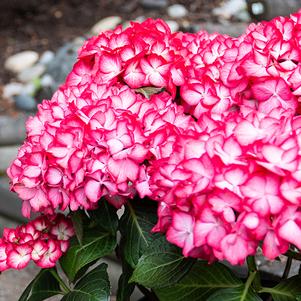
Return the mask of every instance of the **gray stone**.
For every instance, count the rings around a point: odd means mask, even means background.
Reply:
[[[42,101],[46,99],[46,100],[50,100],[52,97],[54,93],[53,88],[52,90],[51,86],[43,86],[42,89],[41,89],[36,93],[35,98],[37,101],[37,102],[41,103]]]
[[[78,50],[81,45],[80,43],[71,42],[66,44],[60,48],[58,49],[52,62],[48,67],[46,71],[46,73],[50,75],[54,80],[54,82],[51,88],[52,88],[53,93],[58,87],[58,86],[64,82],[67,76],[70,72],[71,71],[73,66],[77,59],[77,54]]]
[[[84,37],[77,37],[73,39],[72,43],[78,47],[78,48],[83,45],[86,40]]]
[[[9,190],[9,178],[5,175],[0,175],[0,188],[2,188],[8,190]],[[0,224],[1,226],[1,222]]]
[[[0,275],[0,301],[17,301],[26,287],[32,280],[39,271],[39,268],[32,263],[25,269],[21,271],[15,270],[8,270],[4,272]]]
[[[21,95],[17,95],[14,97],[15,103],[16,108],[25,111],[33,111],[36,109],[37,105],[37,104],[34,98],[30,95],[24,94],[19,94]]]
[[[41,64],[46,65],[50,64],[52,60],[53,60],[55,55],[53,51],[48,50],[44,52],[41,56],[39,62]]]
[[[17,194],[10,191],[9,190],[9,185],[7,184],[3,185],[2,181],[0,181],[1,185],[0,186],[0,193],[1,197],[0,208],[0,214],[3,215],[10,217],[12,220],[16,220],[22,222],[26,219],[21,215],[22,201],[18,198]]]
[[[184,19],[184,20],[181,21],[180,26],[180,30],[184,32],[194,32],[194,24],[193,24],[189,21]]]
[[[131,25],[131,21],[125,21],[124,23],[123,21],[122,28],[124,29],[129,28]]]
[[[198,24],[192,26],[192,30],[193,32],[197,32],[201,30],[204,30],[210,33],[215,33],[226,34],[230,36],[237,37],[241,35],[246,31],[248,24],[244,23],[238,23],[240,22],[235,23],[223,24],[207,22],[206,23],[202,23]]]
[[[146,17],[142,15],[140,16],[138,16],[135,20],[135,22],[141,23],[146,20]]]
[[[40,82],[42,87],[50,87],[54,84],[54,80],[51,75],[47,74],[45,74],[41,77],[41,81]]]
[[[124,2],[122,6],[121,7],[121,11],[125,13],[130,13],[134,11],[138,6],[138,0],[131,0]]]
[[[0,174],[6,171],[6,170],[11,163],[16,157],[20,146],[19,145],[17,146],[4,146],[0,147]]]
[[[35,94],[36,88],[35,84],[32,82],[28,83],[24,86],[24,88],[23,93],[29,95],[33,95]]]
[[[265,7],[263,3],[261,1],[255,2],[251,1],[254,3],[251,3],[248,7],[251,14],[252,15],[255,17],[262,15],[264,15],[265,11]]]
[[[30,82],[35,79],[38,78],[45,72],[46,68],[43,64],[37,64],[33,66],[22,71],[18,74],[18,79],[22,82],[26,83]]]
[[[176,32],[178,31],[180,27],[178,23],[176,21],[172,20],[167,20],[166,22],[169,27],[171,30],[171,32]]]
[[[284,271],[287,259],[287,257],[285,256],[279,256],[280,260],[275,260],[271,261],[267,260],[264,256],[260,255],[257,258],[256,263],[258,267],[260,270],[273,275],[276,276],[281,277]],[[293,260],[289,275],[289,278],[298,274],[300,262]]]
[[[242,22],[245,22],[250,23],[251,21],[251,17],[249,13],[247,12],[249,11],[244,10],[242,11],[241,11],[236,15],[236,19]]]
[[[17,221],[11,218],[3,216],[0,213],[0,236],[2,236],[2,234],[4,227],[13,228],[14,228],[20,224],[20,221]],[[1,279],[0,281],[1,283]]]
[[[140,0],[140,3],[144,8],[149,9],[161,9],[167,7],[168,3],[168,1],[166,0]]]
[[[269,20],[280,15],[282,16],[286,16],[299,10],[301,6],[301,0],[249,0],[247,1],[248,7],[249,13],[250,13],[252,17],[258,20]]]
[[[117,16],[111,16],[103,19],[98,22],[91,28],[91,32],[93,35],[97,35],[104,31],[108,30],[112,30],[115,29],[116,26],[122,22],[122,21],[121,17]]]
[[[15,145],[21,143],[22,143],[25,138],[26,134],[25,126],[25,122],[29,115],[27,114],[19,114],[16,118],[9,116],[4,115],[0,115],[0,145]]]
[[[172,5],[167,8],[167,12],[169,16],[170,17],[175,19],[180,18],[182,18],[188,15],[188,10],[183,5],[179,4],[175,4],[173,5]]]
[[[6,84],[3,88],[3,97],[8,98],[10,98],[15,95],[21,94],[24,89],[24,85],[20,83],[14,82],[13,82]]]
[[[229,19],[234,16],[235,16],[242,11],[247,11],[247,5],[245,0],[228,0],[222,4],[222,6],[215,8],[212,10],[213,14],[221,18],[228,19]]]
[[[6,60],[4,65],[6,69],[12,72],[17,73],[18,73],[34,65],[38,60],[39,56],[37,52],[33,51],[23,51],[11,56]]]

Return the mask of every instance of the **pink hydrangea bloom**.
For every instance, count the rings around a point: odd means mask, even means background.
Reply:
[[[166,233],[167,240],[183,249],[183,255],[214,260],[227,260],[233,264],[242,264],[247,256],[255,254],[257,247],[263,242],[263,252],[270,260],[286,252],[291,243],[301,249],[301,237],[291,233],[301,233],[301,138],[300,106],[301,96],[301,13],[286,18],[279,17],[269,22],[250,25],[245,34],[238,38],[202,32],[196,34],[172,33],[163,21],[149,19],[140,24],[134,23],[124,30],[120,27],[89,39],[80,50],[78,60],[64,83],[50,100],[44,100],[38,109],[38,114],[27,121],[27,138],[7,172],[11,179],[11,189],[17,193],[23,201],[23,214],[29,218],[31,211],[52,214],[59,210],[94,209],[102,196],[118,208],[135,195],[146,196],[158,202],[158,222],[153,230]],[[41,242],[12,249],[6,238],[1,245],[0,259],[1,267],[9,264],[20,269],[31,258],[42,265],[48,266],[60,255],[56,243],[51,240],[46,244]],[[63,239],[66,225],[51,229],[49,233]],[[39,260],[40,251],[46,256]],[[149,86],[153,90],[148,95]]]
[[[10,268],[15,269],[22,269],[26,267],[31,260],[40,267],[45,268],[49,268],[55,266],[56,262],[68,248],[69,244],[69,239],[75,234],[70,219],[61,214],[53,216],[41,216],[29,222],[28,224],[19,226],[15,229],[4,228],[3,236],[0,240],[0,272]]]

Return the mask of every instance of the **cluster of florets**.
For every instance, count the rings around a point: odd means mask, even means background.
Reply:
[[[60,214],[53,216],[41,216],[25,225],[20,226],[15,229],[5,228],[3,233],[3,237],[0,240],[0,272],[10,268],[17,269],[25,268],[31,260],[35,262],[36,265],[43,268],[49,268],[55,266],[56,262],[68,248],[69,244],[69,240],[74,234],[74,233],[71,221],[62,214]]]
[[[234,264],[242,263],[248,255],[253,255],[261,242],[264,255],[271,259],[286,252],[291,243],[301,249],[301,119],[299,115],[301,94],[301,13],[287,18],[279,17],[270,22],[250,26],[246,34],[238,38],[202,32],[196,34],[172,33],[162,20],[148,20],[140,24],[134,23],[123,31],[121,27],[89,39],[80,50],[78,60],[69,76],[50,101],[43,101],[36,116],[29,119],[27,126],[28,137],[8,171],[13,188],[23,201],[23,214],[28,217],[31,211],[51,214],[58,209],[94,209],[101,196],[118,207],[136,194],[158,201],[158,222],[153,231],[166,232],[167,239],[182,248],[184,255],[214,260],[227,260]]]

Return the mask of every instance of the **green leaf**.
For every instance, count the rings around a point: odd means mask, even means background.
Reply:
[[[71,245],[67,253],[60,259],[60,263],[64,271],[68,277],[70,281],[73,281],[77,273],[86,265],[104,256],[108,255],[112,253],[116,246],[116,237],[112,236],[110,233],[98,231],[94,229],[85,233],[81,246],[74,237],[71,241]]]
[[[232,272],[222,264],[218,263],[209,265],[207,262],[202,261],[198,261],[184,277],[179,282],[167,287],[155,289],[155,292],[160,301],[175,301],[173,300],[182,301],[204,301],[214,292],[219,289],[226,288],[238,288],[242,286],[240,279],[236,278]]]
[[[98,209],[92,211],[88,211],[88,213],[92,220],[100,227],[107,232],[108,232],[115,235],[118,229],[118,217],[116,212],[116,208],[109,204],[106,200],[102,199],[98,208]]]
[[[258,295],[253,292],[251,288],[245,290],[245,286],[240,286],[242,287],[224,289],[216,291],[216,292],[207,299],[207,301],[262,301],[262,300]]]
[[[294,301],[298,300],[298,295],[300,295],[301,293],[301,277],[299,276],[295,276],[281,282],[276,286],[272,288],[263,288],[260,292],[270,293],[272,296],[274,301]]]
[[[59,283],[55,277],[51,274],[50,269],[45,269],[40,271],[37,275],[27,287],[19,299],[19,301],[41,301],[55,295],[62,294]]]
[[[180,249],[175,246],[168,243],[164,237],[160,237],[153,242],[140,259],[134,271],[130,281],[138,283],[146,287],[155,288],[169,286],[178,282],[191,268],[195,262],[194,260],[185,258],[181,253]]]
[[[165,88],[161,88],[149,86],[145,87],[135,89],[136,92],[141,94],[147,98],[150,99],[151,95],[160,93],[161,92],[165,91]]]
[[[132,275],[133,271],[133,270],[128,264],[124,263],[123,264],[123,272],[120,277],[118,283],[117,297],[117,301],[130,301],[130,298],[134,290],[135,286],[135,284],[133,283],[129,283],[129,281]]]
[[[75,211],[77,212],[72,212],[71,217],[71,218],[75,232],[77,238],[80,244],[82,244],[83,236],[83,212],[81,211]]]
[[[108,301],[110,297],[110,284],[108,276],[106,269],[107,269],[107,265],[103,263],[91,271],[78,281],[75,286],[74,289],[63,297],[62,301]]]
[[[93,261],[91,261],[91,262],[87,264],[78,271],[72,282],[74,283],[79,280],[78,279],[82,278],[91,267],[97,263],[98,259],[97,259]]]
[[[138,202],[134,200],[126,205],[125,212],[120,221],[120,225],[119,226],[124,242],[122,249],[124,258],[128,263],[131,267],[135,268],[136,264],[137,264],[139,259],[147,248],[151,245],[152,241],[158,237],[158,234],[152,234],[151,230],[154,226],[156,224],[157,218],[156,212],[157,208],[155,202],[144,199],[140,199]]]
[[[78,272],[83,271],[85,266],[90,264],[94,261],[99,259],[104,256],[111,254],[114,250],[117,244],[116,235],[118,224],[118,218],[116,213],[116,209],[112,209],[104,200],[96,211],[89,211],[88,214],[90,218],[86,215],[82,215],[83,235],[81,243],[75,238],[72,237],[70,247],[66,254],[60,259],[60,263],[63,269],[70,281],[74,281]]]

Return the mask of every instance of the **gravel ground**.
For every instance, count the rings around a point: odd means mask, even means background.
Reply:
[[[55,0],[0,0],[0,66],[3,66],[4,60],[9,56],[20,51],[29,49],[37,51],[41,53],[46,50],[56,50],[65,43],[87,32],[96,22],[105,17],[113,15],[121,16],[125,20],[132,20],[139,16],[143,16],[157,18],[167,18],[166,9],[144,9],[138,0],[91,0],[87,1],[75,0],[67,0],[63,1]],[[167,0],[169,5],[177,3],[185,5],[189,12],[187,19],[189,21],[214,21],[215,19],[211,12],[212,8],[217,7],[223,0]],[[9,82],[13,76],[0,67],[0,84]]]

